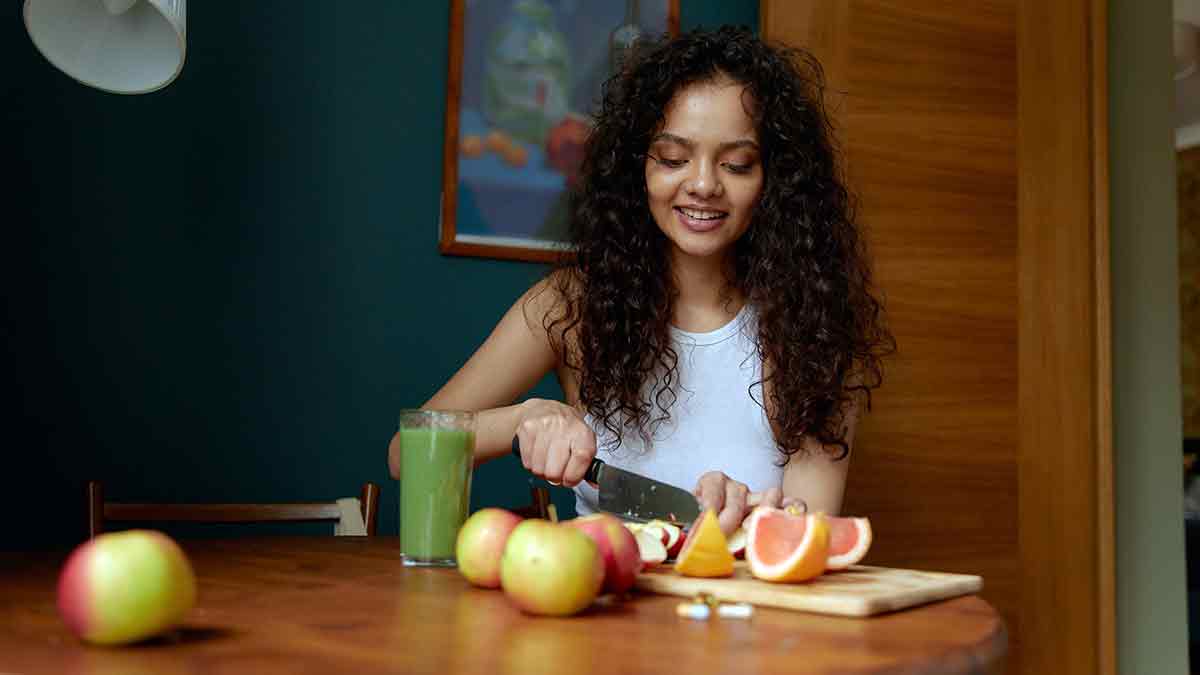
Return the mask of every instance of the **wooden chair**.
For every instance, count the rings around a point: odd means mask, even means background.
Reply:
[[[106,521],[179,522],[244,523],[329,521],[339,525],[338,529],[345,529],[347,525],[343,520],[343,506],[336,501],[321,502],[260,504],[146,504],[105,502],[103,484],[99,481],[89,481],[86,486],[90,538],[104,532]],[[378,506],[380,490],[377,484],[365,482],[357,500],[365,534],[370,537],[376,535]]]

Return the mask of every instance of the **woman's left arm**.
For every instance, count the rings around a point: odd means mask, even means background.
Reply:
[[[809,513],[822,512],[835,517],[840,514],[851,455],[849,451],[839,459],[834,458],[841,455],[842,448],[835,446],[824,446],[809,436],[805,451],[792,455],[784,470],[782,489],[783,497],[803,501]],[[851,403],[844,418],[846,429],[845,440],[849,449],[853,448],[858,418],[858,403]]]

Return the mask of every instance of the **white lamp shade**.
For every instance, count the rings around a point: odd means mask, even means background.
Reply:
[[[34,44],[52,65],[83,84],[114,93],[131,94],[151,92],[166,86],[180,73],[184,62],[186,43],[186,0],[25,0],[24,17],[26,28]]]

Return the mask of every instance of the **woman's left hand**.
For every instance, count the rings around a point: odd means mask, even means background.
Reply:
[[[701,505],[702,510],[713,509],[717,514],[720,527],[726,536],[730,535],[742,525],[744,519],[754,507],[761,505],[780,508],[784,501],[782,492],[779,487],[771,488],[760,494],[751,492],[748,486],[731,478],[719,471],[711,471],[701,476],[694,491]]]

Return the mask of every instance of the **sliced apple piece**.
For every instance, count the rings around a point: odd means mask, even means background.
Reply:
[[[659,520],[654,520],[649,523],[663,530],[666,535],[663,542],[668,554],[669,559],[675,557],[682,547],[684,539],[682,529],[671,523]]]
[[[684,539],[682,529],[673,524],[667,523],[663,526],[669,536],[669,541],[667,545],[668,557],[675,557],[681,549]]]
[[[740,527],[729,537],[727,542],[729,551],[733,554],[736,559],[744,559],[745,551],[747,540],[747,536],[744,528]]]
[[[642,525],[642,530],[653,534],[659,537],[665,548],[668,542],[669,536],[662,526],[661,521],[651,521]]]
[[[646,569],[662,564],[667,558],[667,552],[659,533],[660,532],[643,527],[633,532],[638,544],[639,554]]]
[[[676,542],[668,551],[669,557],[673,559],[679,556],[686,541],[688,534],[688,530],[680,529],[680,533]]]

